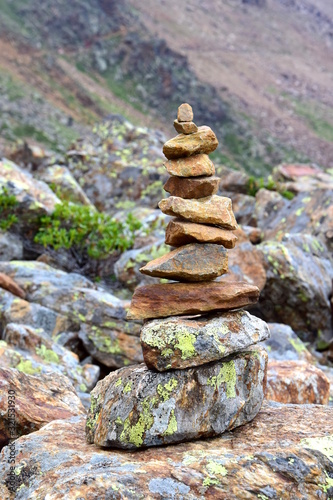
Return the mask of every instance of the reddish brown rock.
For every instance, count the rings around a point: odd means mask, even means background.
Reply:
[[[197,126],[194,122],[190,121],[184,122],[179,122],[178,120],[174,120],[174,127],[176,131],[180,134],[186,134],[186,135],[194,133],[198,131],[198,127]]]
[[[330,482],[333,417],[332,409],[321,405],[286,405],[264,401],[261,411],[253,421],[219,437],[169,446],[162,446],[134,452],[113,449],[108,450],[87,444],[85,437],[85,416],[52,422],[35,433],[19,438],[15,443],[19,460],[14,477],[14,489],[17,499],[73,499],[83,498],[88,500],[139,498],[158,500],[166,499],[255,500],[268,498],[286,500],[327,500],[332,496]],[[10,471],[10,447],[6,447],[0,457],[0,499],[15,498],[10,494],[8,479]]]
[[[230,252],[229,257],[229,270],[227,275],[222,278],[223,280],[230,281],[234,281],[241,280],[257,286],[262,291],[265,286],[267,277],[266,272],[264,255],[258,247],[253,245],[249,241],[238,244],[237,245],[233,252]]]
[[[186,282],[194,282],[209,281],[228,272],[228,259],[227,252],[222,245],[193,243],[188,245],[181,247],[169,253],[150,262],[139,270],[142,273],[151,276]]]
[[[268,365],[266,399],[272,400],[286,404],[288,403],[297,404],[328,404],[330,393],[330,383],[324,372],[318,368],[304,361],[270,361]]]
[[[190,122],[192,121],[194,117],[192,107],[187,103],[183,103],[183,104],[179,106],[177,113],[177,120],[180,122]]]
[[[195,242],[220,244],[229,249],[234,248],[237,238],[234,232],[227,230],[211,226],[184,221],[181,219],[176,219],[170,221],[166,229],[166,234],[165,243],[171,246],[176,247]]]
[[[229,198],[213,195],[213,196],[196,200],[188,200],[172,196],[166,199],[161,200],[158,206],[164,214],[175,216],[179,216],[189,221],[197,223],[218,225],[224,228],[232,230],[237,229],[237,223],[232,208],[232,203]]]
[[[71,383],[68,378],[60,374],[43,374],[39,373],[37,377],[23,373],[15,369],[0,368],[0,448],[10,440],[37,430],[53,420],[69,418],[74,415],[81,415],[85,413],[84,409]],[[8,411],[15,406],[15,414],[14,421],[10,418],[14,415],[13,411]],[[14,399],[8,397],[15,395]]]
[[[219,186],[219,178],[214,176],[205,177],[187,178],[171,176],[165,184],[163,189],[168,192],[173,196],[180,197],[184,199],[196,199],[210,196],[216,194],[218,190]]]
[[[215,134],[210,127],[203,126],[198,128],[197,132],[189,135],[181,134],[171,139],[164,144],[163,149],[163,153],[168,159],[172,159],[191,156],[200,153],[204,153],[208,154],[214,151],[218,145],[218,141]]]
[[[257,302],[259,297],[259,289],[255,286],[250,285],[242,282],[215,282],[211,283],[201,283],[189,284],[177,283],[148,285],[137,288],[134,293],[129,311],[127,315],[128,319],[141,319],[165,317],[179,315],[184,315],[197,314],[211,311],[228,310],[237,309]]]
[[[10,277],[3,273],[0,273],[0,288],[2,288],[21,298],[21,299],[25,299],[26,295],[23,289]]]
[[[164,165],[170,175],[181,177],[185,177],[212,176],[215,172],[215,168],[213,163],[207,154],[198,154],[185,158],[180,158],[167,161]]]

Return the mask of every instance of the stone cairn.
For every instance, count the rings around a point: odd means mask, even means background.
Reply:
[[[181,104],[174,125],[179,135],[165,143],[163,151],[167,159],[165,166],[171,176],[163,188],[172,195],[158,204],[162,212],[175,217],[166,227],[166,243],[175,248],[169,253],[148,263],[140,271],[146,275],[177,281],[143,286],[135,290],[128,315],[129,320],[146,320],[141,330],[141,341],[145,363],[123,368],[112,373],[98,383],[92,394],[92,400],[86,428],[87,440],[100,446],[130,449],[161,445],[218,435],[252,420],[259,411],[263,401],[266,375],[267,355],[264,349],[250,347],[270,336],[267,324],[240,308],[257,302],[259,295],[258,287],[242,282],[212,281],[227,272],[227,249],[233,248],[237,239],[233,232],[237,227],[230,199],[216,195],[219,185],[214,166],[208,155],[217,148],[218,142],[214,132],[207,126],[197,127],[193,122],[193,113],[190,104]]]

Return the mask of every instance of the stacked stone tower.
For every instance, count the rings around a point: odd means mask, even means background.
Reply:
[[[218,142],[214,133],[208,126],[198,127],[193,123],[192,107],[184,103],[179,109],[174,125],[179,135],[164,144],[163,152],[168,160],[165,165],[170,177],[163,188],[172,195],[158,204],[163,213],[176,217],[169,222],[166,231],[166,243],[175,248],[163,257],[153,260],[140,270],[144,274],[174,281],[139,287],[134,293],[128,318],[145,321],[141,331],[141,340],[145,364],[124,368],[112,373],[100,382],[92,392],[92,403],[87,423],[87,441],[103,446],[133,449],[213,436],[252,420],[260,409],[264,395],[267,355],[263,349],[251,347],[256,343],[266,339],[269,334],[267,324],[240,308],[257,302],[259,295],[259,288],[242,282],[212,281],[228,272],[227,249],[233,248],[237,239],[233,232],[237,227],[230,199],[216,195],[219,185],[214,166],[208,155],[217,148]]]

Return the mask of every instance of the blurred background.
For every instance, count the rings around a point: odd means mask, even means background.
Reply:
[[[25,140],[54,151],[64,151],[78,138],[87,135],[94,124],[110,114],[121,114],[136,125],[160,129],[169,137],[173,135],[172,124],[177,107],[184,101],[193,105],[197,125],[207,124],[214,129],[221,144],[214,157],[230,168],[243,168],[252,175],[266,175],[279,162],[313,162],[327,169],[333,167],[333,3],[329,0],[194,0],[185,2],[158,0],[74,0],[0,0],[0,147],[3,151],[18,140]]]

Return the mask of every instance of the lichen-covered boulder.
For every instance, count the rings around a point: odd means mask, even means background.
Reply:
[[[269,322],[287,323],[301,339],[307,341],[324,340],[329,341],[332,337],[332,313],[330,301],[332,290],[333,266],[328,257],[327,247],[316,238],[310,235],[295,234],[286,236],[280,242],[274,241],[264,242],[257,247],[264,253],[267,276],[266,284],[262,291],[258,305],[262,317]]]
[[[209,315],[196,318],[172,317],[164,319],[159,319],[146,322],[141,331],[141,341],[145,363],[149,368],[161,371],[172,369],[182,369],[193,366],[197,366],[221,359],[268,338],[269,332],[267,324],[258,318],[250,315],[246,310]]]
[[[8,443],[11,438],[16,438],[20,436],[37,430],[52,420],[67,418],[74,415],[80,415],[85,413],[84,409],[71,383],[68,378],[58,373],[56,377],[54,374],[41,374],[34,376],[23,373],[15,369],[9,369],[0,367],[0,447]],[[15,407],[15,417],[11,418],[11,425],[9,425],[9,401],[11,401],[10,407]],[[11,417],[14,413],[10,412]]]
[[[303,360],[313,364],[315,363],[315,359],[302,341],[295,333],[290,326],[276,323],[267,323],[270,331],[270,337],[263,342],[263,345],[268,352],[269,360],[287,361],[292,360],[294,361],[299,360]]]
[[[84,433],[85,417],[77,417],[51,422],[38,431],[18,439],[15,443],[17,454],[17,464],[11,477],[13,483],[7,482],[12,466],[8,462],[11,450],[9,446],[3,449],[0,459],[0,494],[3,499],[11,498],[9,488],[12,483],[12,500],[26,500],[32,498],[70,499],[79,498],[98,500],[106,498],[140,500],[184,499],[189,500],[205,499],[252,500],[274,498],[284,500],[322,499],[327,500],[333,497],[333,411],[328,407],[316,405],[286,405],[264,401],[261,411],[252,422],[216,438],[133,452],[101,449],[86,443]]]
[[[283,403],[302,404],[328,404],[330,393],[330,383],[324,372],[318,368],[304,361],[269,361],[267,375],[267,387],[266,398]]]
[[[131,449],[161,445],[206,437],[215,436],[252,420],[260,409],[264,395],[267,354],[263,349],[249,349],[224,360],[198,367],[159,373],[148,370],[145,365],[122,369],[112,373],[99,382],[91,394],[92,402],[86,426],[87,440],[100,446]]]

